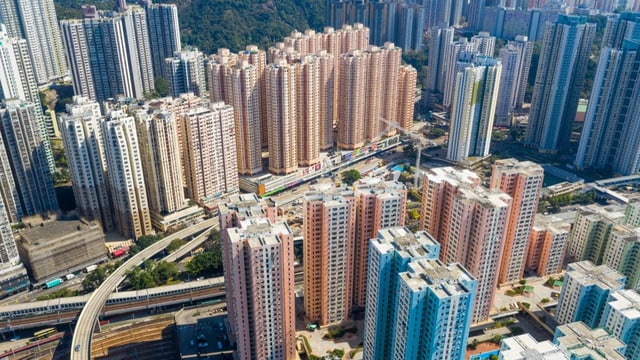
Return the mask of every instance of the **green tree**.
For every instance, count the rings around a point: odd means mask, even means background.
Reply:
[[[98,288],[106,278],[108,274],[107,273],[105,267],[101,266],[96,269],[88,274],[84,279],[82,283],[83,289],[86,291],[92,291]]]
[[[130,285],[133,289],[138,290],[145,289],[157,286],[150,272],[142,269],[138,267],[135,267],[127,272],[127,277]]]
[[[131,255],[135,255],[135,254],[153,244],[163,238],[159,235],[145,235],[143,236],[142,236],[137,239],[135,244],[130,247],[129,252]]]
[[[348,170],[341,173],[341,177],[343,182],[348,185],[351,185],[355,182],[361,178],[361,176],[360,172],[354,169],[350,169],[352,170]]]
[[[218,247],[218,250],[212,250],[203,252],[195,256],[186,264],[186,268],[190,275],[195,277],[202,276],[210,276],[220,274],[222,270],[222,259],[221,252]]]
[[[166,251],[169,253],[172,253],[179,249],[181,247],[186,244],[186,241],[185,241],[181,239],[175,239],[171,241],[171,243],[166,247]]]
[[[155,91],[158,97],[164,97],[169,96],[170,92],[169,91],[169,86],[167,80],[162,77],[157,77],[155,80]]]
[[[150,271],[152,275],[154,282],[159,285],[167,284],[171,280],[175,278],[179,273],[178,269],[176,264],[172,262],[161,261],[154,264],[148,271]]]

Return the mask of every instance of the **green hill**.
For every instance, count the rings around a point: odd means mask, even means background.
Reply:
[[[253,0],[163,0],[155,2],[174,3],[178,4],[181,31],[183,44],[194,45],[206,53],[214,53],[218,47],[226,47],[234,51],[242,50],[247,44],[257,44],[264,49],[278,41],[295,29],[302,31],[308,28],[321,30],[324,24],[324,0],[269,0],[265,1]],[[80,6],[84,4],[95,4],[98,8],[105,9],[113,8],[115,0],[55,0],[57,12],[60,19],[81,17]]]

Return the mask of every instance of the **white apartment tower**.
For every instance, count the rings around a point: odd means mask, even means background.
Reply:
[[[106,160],[108,175],[109,190],[112,200],[115,226],[121,234],[136,239],[141,236],[152,234],[152,228],[148,201],[143,172],[142,160],[138,142],[134,118],[125,114],[122,110],[111,110],[102,124],[102,135],[104,140]]]
[[[164,72],[169,88],[169,92],[172,97],[177,97],[183,93],[192,93],[196,96],[207,97],[207,80],[205,74],[205,59],[203,53],[195,49],[186,49],[175,53],[172,57],[164,59]]]
[[[16,213],[20,216],[26,216],[58,210],[58,204],[53,185],[53,181],[48,161],[46,149],[46,140],[43,136],[39,123],[41,112],[39,105],[19,100],[4,100],[4,105],[0,110],[0,133],[3,138],[6,153],[8,157],[19,199],[20,210]]]
[[[498,98],[499,83],[502,69],[500,62],[486,57],[475,57],[472,62],[464,63],[458,62],[460,69],[456,75],[454,94],[452,104],[447,159],[454,161],[460,161],[472,156],[484,157],[489,154],[490,143],[494,119],[496,102]]]
[[[90,220],[98,220],[101,224],[104,231],[113,231],[113,225],[106,173],[106,161],[101,129],[101,124],[103,120],[99,104],[84,97],[77,96],[73,98],[73,103],[66,106],[66,113],[59,115],[58,119],[73,185],[72,188],[78,211],[82,216]]]
[[[145,11],[141,7],[133,5],[119,11],[97,12],[95,16],[88,16],[81,20],[62,20],[61,26],[71,69],[72,80],[75,94],[84,96],[99,102],[118,95],[139,99],[154,89],[154,76]]]
[[[6,25],[9,37],[25,39],[34,67],[35,78],[38,84],[43,84],[55,79],[61,78],[68,73],[63,44],[57,19],[53,0],[4,0],[0,5],[0,22]]]
[[[144,7],[148,29],[149,45],[153,63],[153,72],[157,78],[159,76],[169,77],[171,74],[164,72],[164,59],[173,57],[175,53],[181,51],[181,43],[178,14],[177,6],[174,4],[152,4],[150,0]]]
[[[509,41],[506,46],[500,49],[500,58],[502,65],[502,69],[499,94],[497,101],[495,116],[495,125],[500,126],[511,126],[511,115],[513,110],[522,106],[527,85],[528,77],[533,49],[533,42],[529,41],[526,36],[517,36],[515,41]]]

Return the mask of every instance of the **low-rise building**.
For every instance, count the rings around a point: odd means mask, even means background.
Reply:
[[[49,221],[33,221],[25,220],[26,228],[18,233],[16,242],[19,254],[31,277],[36,284],[40,283],[52,278],[62,276],[71,272],[77,271],[87,266],[108,259],[105,244],[105,237],[100,226],[97,222],[74,218],[75,219],[60,219]]]
[[[571,359],[623,360],[627,358],[621,354],[626,346],[622,341],[602,328],[592,329],[581,322],[575,322],[557,327],[555,332],[554,343],[560,347]]]

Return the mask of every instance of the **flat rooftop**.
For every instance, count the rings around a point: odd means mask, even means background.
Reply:
[[[522,335],[516,336],[504,339],[502,341],[501,359],[508,360],[569,360],[570,358],[556,345],[549,341],[545,341],[539,342],[529,334],[524,334]]]
[[[389,250],[394,249],[405,257],[410,257],[412,258],[421,257],[438,258],[440,249],[440,243],[435,240],[432,235],[425,231],[420,231],[413,233],[406,227],[398,227],[379,229],[377,239],[381,242],[389,243]]]
[[[559,326],[556,331],[556,337],[554,341],[563,350],[576,358],[582,359],[603,360],[620,360],[627,359],[619,352],[626,346],[620,340],[603,329],[599,328],[595,329],[590,328],[582,322],[577,322]]]
[[[178,337],[178,342],[181,359],[200,359],[207,356],[211,359],[224,359],[226,354],[228,357],[234,349],[227,331],[227,314],[225,305],[216,305],[183,310],[177,313],[174,318],[176,325],[176,330]]]
[[[580,261],[568,265],[566,275],[577,281],[583,286],[597,286],[603,289],[620,289],[624,288],[625,280],[625,276],[605,265],[596,266],[590,261]]]
[[[439,298],[445,298],[453,296],[468,294],[473,295],[475,291],[469,287],[475,280],[471,274],[461,265],[456,263],[445,265],[439,260],[429,260],[424,259],[409,263],[409,271],[400,274],[401,279],[407,283],[414,291],[420,291],[426,288],[430,288]]]
[[[51,220],[46,222],[42,222],[37,224],[33,222],[29,223],[25,223],[27,227],[19,232],[23,244],[27,246],[34,246],[43,245],[62,238],[74,236],[79,236],[89,231],[101,231],[101,228],[96,221],[87,221],[83,219],[66,219],[64,220]]]

